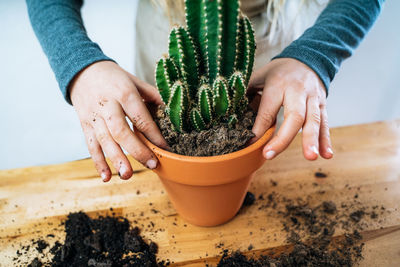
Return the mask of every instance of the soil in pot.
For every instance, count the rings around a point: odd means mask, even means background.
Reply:
[[[251,130],[255,120],[256,114],[250,107],[248,109],[233,128],[229,128],[228,123],[223,123],[216,125],[209,129],[200,132],[194,131],[187,133],[179,133],[173,130],[169,117],[164,113],[164,106],[160,106],[155,114],[154,119],[160,129],[162,134],[170,147],[170,151],[178,154],[190,156],[211,156],[227,154],[243,149],[251,138],[255,136]]]

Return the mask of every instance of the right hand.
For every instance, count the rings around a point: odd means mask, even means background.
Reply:
[[[162,101],[157,89],[127,72],[112,61],[100,61],[90,65],[80,72],[71,83],[70,90],[71,100],[80,120],[89,151],[97,169],[104,182],[110,181],[112,173],[105,159],[104,152],[110,160],[122,179],[128,179],[132,176],[133,171],[129,161],[123,152],[122,148],[145,166],[151,169],[156,168],[158,162],[155,156],[139,139],[133,132],[125,118],[128,117],[135,127],[141,132],[154,144],[162,148],[167,148],[167,144],[148,110],[144,101],[160,105]]]

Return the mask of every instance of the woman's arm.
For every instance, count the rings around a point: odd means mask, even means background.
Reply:
[[[280,107],[284,106],[284,121],[278,132],[264,148],[264,154],[267,159],[272,159],[287,148],[300,129],[302,129],[303,145],[303,154],[306,159],[315,160],[319,154],[326,159],[332,158],[333,154],[329,131],[326,104],[326,96],[329,85],[337,72],[342,61],[349,57],[371,27],[379,14],[382,6],[383,0],[333,0],[321,14],[313,26],[304,32],[302,36],[291,44],[270,62],[253,74],[249,84],[249,94],[263,89],[263,93],[253,131],[256,135],[255,140],[261,136],[274,122]]]
[[[68,91],[68,86],[76,75],[86,67],[95,62],[105,60],[111,60],[109,57],[105,56],[99,46],[90,40],[84,27],[80,11],[83,1],[81,0],[26,0],[29,15],[33,29],[45,53],[54,72],[60,88],[67,102],[71,104],[71,100]]]
[[[354,50],[361,42],[377,18],[381,10],[384,0],[332,0],[320,15],[315,23],[312,27],[305,31],[301,37],[293,42],[278,55],[273,59],[280,58],[293,58],[302,62],[311,68],[319,77],[322,81],[326,89],[328,89],[343,60],[351,56]]]
[[[104,55],[98,45],[92,42],[87,36],[80,13],[82,0],[27,0],[29,14],[35,32],[48,58],[66,100],[73,105],[80,120],[88,148],[97,169],[105,183],[111,179],[112,173],[105,159],[106,154],[122,179],[129,179],[133,173],[130,163],[123,150],[124,149],[137,160],[150,169],[156,168],[157,160],[154,154],[142,143],[129,126],[126,117],[151,141],[164,149],[167,145],[152,117],[143,101],[161,104],[161,99],[157,89],[125,71],[109,58]]]

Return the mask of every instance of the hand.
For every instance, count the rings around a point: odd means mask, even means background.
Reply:
[[[121,179],[129,179],[133,173],[130,163],[122,149],[123,148],[139,162],[151,169],[157,167],[157,160],[155,156],[133,133],[126,119],[126,115],[136,127],[140,131],[152,142],[160,147],[168,147],[146,106],[145,101],[157,104],[162,103],[159,93],[154,87],[140,80],[127,72],[111,61],[101,61],[88,66],[76,76],[71,84],[70,91],[71,100],[80,120],[89,150],[96,167],[104,182],[111,180],[111,171],[105,159],[104,153],[109,157],[113,165],[118,172]]]
[[[255,123],[252,130],[256,135],[251,141],[253,142],[262,136],[274,123],[278,112],[282,105],[284,108],[284,121],[276,135],[271,139],[263,149],[263,153],[267,159],[272,159],[287,148],[302,127],[302,133],[303,153],[305,158],[309,160],[313,160],[317,159],[319,154],[326,159],[332,158],[333,154],[329,131],[326,104],[326,93],[325,88],[321,81],[314,71],[307,66],[296,59],[286,58],[282,58],[273,60],[262,68],[255,72],[252,76],[249,83],[249,94],[255,93],[262,90],[263,92]]]

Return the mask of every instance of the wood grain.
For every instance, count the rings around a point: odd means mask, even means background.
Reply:
[[[86,159],[63,164],[0,171],[0,266],[13,266],[12,258],[16,256],[16,250],[33,238],[42,237],[50,233],[55,234],[54,240],[63,238],[63,234],[59,225],[69,212],[83,210],[93,216],[111,214],[110,206],[116,214],[125,216],[135,225],[141,227],[145,237],[159,244],[159,258],[173,260],[176,266],[204,266],[204,262],[216,264],[223,248],[246,251],[250,244],[254,247],[248,254],[255,255],[276,251],[284,251],[288,249],[279,216],[264,209],[259,209],[261,202],[241,210],[234,220],[222,226],[206,228],[197,227],[186,223],[177,215],[156,175],[131,159],[135,173],[134,178],[128,181],[122,181],[115,175],[110,183],[103,183],[97,174],[90,159]],[[382,206],[386,208],[377,221],[367,217],[362,226],[365,245],[364,256],[361,266],[392,266],[400,262],[400,120],[338,128],[332,130],[332,134],[335,155],[332,160],[320,160],[309,162],[302,158],[301,136],[298,136],[288,149],[276,159],[266,163],[255,175],[250,189],[256,196],[267,195],[272,192],[291,198],[307,196],[312,204],[317,204],[324,200],[331,199],[338,203],[354,202],[354,194],[358,195],[357,202],[365,207]],[[329,175],[324,179],[315,179],[314,173],[320,170]],[[272,186],[271,180],[277,181],[277,186]],[[35,257],[34,252],[26,257]],[[339,236],[343,233],[338,231],[335,235]]]

